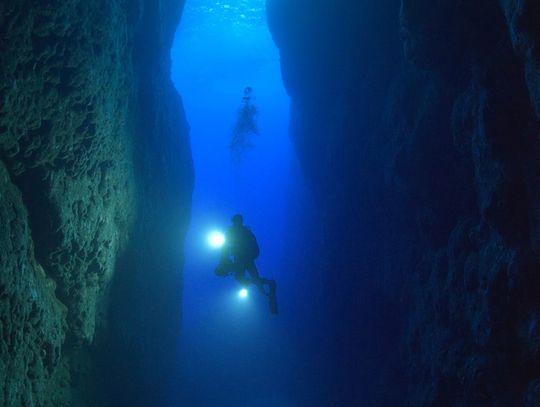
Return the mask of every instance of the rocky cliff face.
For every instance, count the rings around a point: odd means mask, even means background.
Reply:
[[[281,49],[284,78],[292,100],[292,135],[306,174],[318,196],[327,242],[321,266],[326,272],[330,294],[340,289],[339,299],[328,298],[328,318],[336,329],[336,373],[347,386],[329,390],[342,405],[404,405],[401,393],[408,387],[408,403],[415,406],[432,405],[538,405],[540,392],[538,363],[539,279],[538,225],[539,169],[539,5],[533,1],[428,2],[403,0],[318,2],[270,0],[268,10],[275,41]]]
[[[96,397],[89,382],[99,387],[98,354],[116,349],[117,360],[126,360],[141,349],[127,346],[136,338],[147,351],[139,356],[146,359],[135,367],[118,363],[113,372],[134,380],[131,384],[142,392],[153,385],[138,373],[151,365],[158,369],[164,358],[155,358],[156,349],[173,348],[178,334],[182,238],[188,217],[192,175],[186,127],[180,102],[169,80],[169,49],[181,9],[181,1],[68,1],[32,2],[12,1],[0,5],[0,161],[1,254],[0,295],[0,406],[52,406],[99,405],[107,402]],[[131,284],[142,290],[135,298],[129,296]],[[117,405],[124,403],[123,393],[117,391]],[[172,329],[157,327],[170,322]],[[163,341],[158,347],[156,335]]]

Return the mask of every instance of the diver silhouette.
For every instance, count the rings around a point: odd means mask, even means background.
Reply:
[[[249,151],[255,148],[254,137],[259,136],[260,135],[256,118],[258,114],[258,110],[254,103],[253,89],[248,85],[244,90],[244,92],[241,105],[237,112],[237,119],[232,129],[229,147],[233,160],[234,164],[240,164],[247,153]]]
[[[230,274],[234,274],[235,278],[242,286],[255,285],[261,294],[268,296],[270,301],[270,309],[273,314],[277,314],[276,287],[276,281],[260,277],[254,260],[259,256],[259,247],[255,236],[251,230],[244,225],[242,215],[236,214],[231,219],[232,225],[227,231],[225,235],[225,243],[222,249],[220,262],[215,271],[216,275],[221,276],[226,276]],[[246,270],[249,274],[249,278],[245,275]]]
[[[249,102],[251,99],[251,95],[253,90],[250,86],[246,86],[244,89],[244,95],[242,98],[242,99],[245,103],[249,103]]]

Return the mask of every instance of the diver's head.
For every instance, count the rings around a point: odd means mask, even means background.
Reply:
[[[241,214],[235,214],[231,219],[232,222],[234,226],[242,226],[243,224],[243,218]]]

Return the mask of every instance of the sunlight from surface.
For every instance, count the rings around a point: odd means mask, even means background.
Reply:
[[[266,24],[265,0],[187,0],[182,19],[171,53],[173,65],[172,78],[181,96],[189,125],[194,167],[196,174],[191,223],[185,249],[186,259],[183,277],[182,355],[183,379],[179,389],[187,406],[257,406],[276,397],[287,398],[290,384],[297,376],[294,372],[283,374],[292,358],[298,355],[292,348],[289,332],[289,320],[285,315],[277,317],[270,313],[268,297],[240,285],[234,273],[221,273],[219,269],[222,258],[218,246],[226,243],[215,233],[226,228],[233,214],[241,212],[247,226],[253,231],[262,250],[255,264],[260,277],[277,280],[281,291],[276,296],[285,304],[288,285],[285,280],[290,274],[286,264],[282,263],[287,242],[286,203],[288,199],[292,150],[288,134],[289,100],[282,83],[278,52]],[[258,112],[254,120],[259,133],[250,139],[252,145],[238,163],[233,157],[231,145],[239,114],[246,105],[246,95]],[[222,380],[223,377],[249,377],[256,386],[246,388],[244,381]],[[251,278],[246,270],[244,278]]]
[[[183,27],[185,34],[191,34],[199,32],[203,32],[207,33],[218,26],[227,26],[228,31],[235,31],[239,32],[244,29],[265,24],[264,14],[265,0],[232,0],[226,1],[204,0],[194,0],[187,2],[183,18],[184,21],[196,20],[199,23]]]

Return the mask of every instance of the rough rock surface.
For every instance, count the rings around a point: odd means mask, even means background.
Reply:
[[[27,9],[24,3],[7,6],[3,13],[2,97],[4,101],[0,118],[2,130],[2,156],[14,181],[22,191],[29,213],[38,259],[58,284],[58,295],[67,306],[71,340],[88,342],[94,335],[97,306],[96,302],[110,278],[119,247],[126,236],[133,211],[133,178],[127,127],[132,76],[127,46],[128,30],[124,14],[118,4],[106,2],[89,6],[76,2],[51,2],[44,6]],[[118,32],[111,27],[124,27],[124,32]]]
[[[411,0],[317,2],[269,0],[269,18],[276,43],[280,46],[285,83],[292,99],[292,135],[305,172],[317,196],[327,243],[328,258],[321,261],[330,293],[340,290],[339,300],[328,298],[328,319],[334,327],[338,365],[332,374],[348,385],[329,391],[339,405],[403,406],[403,394],[407,389],[409,406],[483,406],[536,405],[540,402],[538,358],[539,284],[539,226],[540,158],[539,71],[540,8],[538,1],[483,1],[471,2]],[[401,326],[380,328],[381,324]]]
[[[118,338],[106,319],[131,317],[133,310],[127,304],[146,309],[159,302],[174,309],[165,315],[178,319],[175,331],[153,332],[166,342],[159,349],[173,350],[178,335],[181,257],[179,249],[188,217],[192,175],[186,129],[181,106],[168,77],[170,44],[183,2],[171,1],[10,1],[0,4],[0,118],[1,210],[0,339],[1,343],[0,406],[55,406],[100,405],[109,401],[99,399],[95,394],[107,393],[93,387],[99,384],[98,354],[117,347]],[[168,235],[175,229],[175,250],[166,244],[147,254],[145,263],[133,265],[127,275],[120,256],[135,256],[132,248],[143,245],[148,237],[140,233],[141,225],[156,236]],[[135,278],[141,284],[175,288],[167,293],[149,290],[148,295],[140,298],[116,298],[114,304],[124,306],[114,317],[108,309],[111,305],[111,286],[123,284]],[[133,374],[147,367],[142,363],[135,369],[125,365],[116,372]],[[142,336],[143,327],[127,323],[130,336]],[[117,405],[128,405],[123,392],[117,391]],[[145,380],[131,384],[144,390]],[[127,355],[134,349],[122,349],[117,355]],[[145,346],[151,359],[155,346]],[[171,210],[167,225],[161,218]],[[163,359],[151,362],[158,369]],[[154,267],[163,271],[162,275],[152,273]],[[141,52],[147,47],[153,47],[151,53]]]
[[[47,400],[51,406],[53,400],[62,399],[68,385],[66,378],[60,373],[61,347],[64,341],[66,308],[55,297],[55,282],[46,276],[40,264],[35,260],[27,213],[23,203],[20,191],[14,186],[4,165],[0,163],[0,215],[3,223],[0,232],[0,245],[2,249],[0,260],[0,300],[2,304],[0,311],[0,381],[2,385],[0,395],[0,406],[44,405]]]
[[[418,293],[410,326],[412,373],[411,401],[423,405],[447,403],[451,405],[537,405],[538,354],[535,348],[539,282],[536,271],[539,263],[538,231],[540,127],[539,116],[535,113],[539,94],[535,84],[534,66],[539,61],[534,38],[540,32],[538,26],[532,26],[528,20],[538,21],[538,6],[530,2],[483,2],[466,6],[449,3],[441,21],[436,24],[421,15],[432,13],[432,5],[404,2],[402,13],[407,55],[439,88],[450,87],[449,108],[443,112],[450,119],[454,150],[462,153],[456,164],[468,162],[469,171],[459,185],[468,185],[462,193],[445,197],[453,205],[462,205],[466,199],[473,199],[473,205],[468,205],[450,217],[452,228],[444,246],[432,249],[424,258],[425,263],[416,270]],[[438,43],[417,38],[443,38],[450,31],[454,35],[446,41],[452,50],[452,61],[445,60]],[[432,108],[422,114],[426,119],[437,112]],[[431,337],[426,336],[426,332],[437,333]]]
[[[177,353],[181,326],[181,274],[183,263],[183,238],[188,226],[191,210],[191,193],[193,186],[193,171],[186,123],[180,98],[174,88],[170,78],[170,50],[183,3],[175,0],[164,0],[158,3],[151,2],[142,8],[134,41],[134,64],[137,74],[137,91],[135,114],[135,174],[137,189],[136,221],[127,249],[118,260],[116,277],[111,287],[106,331],[108,335],[98,350],[102,369],[98,374],[109,394],[108,404],[115,406],[159,406],[180,405],[176,382],[178,365]]]

